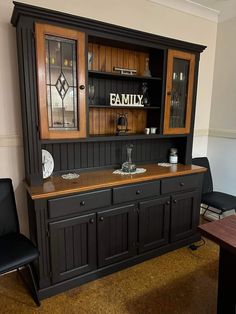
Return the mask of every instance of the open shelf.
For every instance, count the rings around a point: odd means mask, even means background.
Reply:
[[[118,109],[133,109],[150,110],[158,110],[162,109],[160,107],[152,106],[148,107],[130,106],[116,106],[100,105],[89,105],[89,108],[101,108]]]
[[[155,80],[160,81],[163,79],[160,77],[152,77],[136,75],[131,75],[121,74],[113,72],[109,72],[99,71],[90,70],[88,72],[90,76],[98,77],[111,78],[126,79],[147,81],[145,80]]]

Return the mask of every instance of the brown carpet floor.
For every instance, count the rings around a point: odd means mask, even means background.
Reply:
[[[14,272],[0,277],[0,313],[12,313],[16,314],[23,313],[49,313],[82,314],[86,313],[90,314],[140,314],[144,313],[167,314],[216,314],[217,283],[218,261],[218,247],[210,241],[206,239],[206,244],[194,252],[187,248],[183,248],[137,265],[95,281],[89,283],[56,296],[43,300],[40,308],[37,308],[25,288],[19,276]]]

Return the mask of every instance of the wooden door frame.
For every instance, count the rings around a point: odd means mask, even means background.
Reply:
[[[78,87],[85,84],[85,33],[65,28],[54,26],[47,24],[35,23],[36,52],[37,68],[38,92],[39,114],[40,136],[41,139],[55,139],[78,138],[86,137],[86,96],[85,89],[81,89]],[[45,35],[50,35],[70,39],[77,41],[77,87],[77,108],[78,130],[68,131],[70,130],[49,130],[46,85],[46,72],[45,39]]]
[[[170,134],[189,134],[191,125],[191,118],[193,102],[193,90],[194,84],[195,62],[195,54],[176,50],[168,50],[167,70],[166,87],[165,100],[164,121],[163,130],[163,134],[167,135]],[[173,76],[173,62],[174,58],[177,58],[189,61],[189,66],[188,87],[187,104],[186,109],[186,113],[185,128],[169,128],[170,113],[171,95]]]

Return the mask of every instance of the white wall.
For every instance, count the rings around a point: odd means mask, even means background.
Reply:
[[[236,43],[235,38],[236,18],[232,18],[232,19],[219,23],[218,27],[216,53],[214,75],[214,80],[210,121],[208,152],[211,164],[215,189],[236,195],[236,63],[235,59]]]
[[[207,141],[206,134],[209,126],[211,99],[212,91],[215,50],[217,27],[216,23],[159,5],[153,4],[145,0],[69,0],[65,1],[51,0],[27,0],[18,2],[23,2],[73,14],[91,18],[148,32],[200,44],[206,45],[207,48],[201,56],[199,76],[199,80],[195,126],[198,131],[197,144],[194,149],[202,154],[206,154],[207,148]],[[24,203],[25,205],[22,183],[24,176],[22,147],[20,146],[21,131],[20,106],[16,51],[15,36],[14,28],[10,24],[10,20],[13,7],[12,0],[0,0],[0,36],[1,40],[0,59],[0,149],[1,156],[0,171],[0,177],[8,176],[13,178],[14,184],[17,194],[17,200],[19,205],[20,221],[22,226],[23,232],[27,232],[27,218]]]

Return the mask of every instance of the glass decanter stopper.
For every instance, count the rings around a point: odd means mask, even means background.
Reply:
[[[151,73],[149,67],[149,58],[146,58],[145,63],[145,67],[144,74],[142,75],[149,77],[151,77]]]
[[[136,166],[133,162],[132,164],[132,152],[133,146],[134,145],[130,144],[126,146],[127,152],[127,161],[122,164],[122,171],[125,172],[131,173],[136,171]]]

